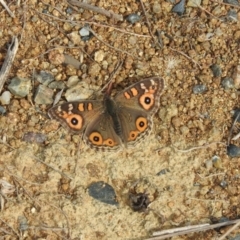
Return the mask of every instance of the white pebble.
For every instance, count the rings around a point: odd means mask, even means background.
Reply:
[[[10,102],[11,97],[11,93],[8,91],[4,91],[1,96],[0,99],[0,100],[3,106],[4,105],[8,105]]]

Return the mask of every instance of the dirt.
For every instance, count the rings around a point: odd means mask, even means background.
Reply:
[[[89,86],[99,89],[106,85],[119,63],[123,63],[113,77],[115,93],[132,83],[151,76],[161,76],[166,84],[161,99],[161,106],[154,118],[154,130],[150,136],[134,148],[118,152],[100,152],[90,149],[81,142],[81,136],[72,135],[57,122],[48,118],[47,112],[51,105],[38,105],[34,103],[34,96],[39,82],[33,81],[31,92],[26,98],[19,98],[13,95],[4,115],[0,116],[0,134],[1,202],[0,233],[1,239],[145,239],[151,237],[154,231],[204,223],[212,223],[213,219],[219,222],[222,218],[237,219],[240,215],[240,187],[239,158],[231,158],[227,155],[226,147],[233,122],[231,111],[239,106],[239,85],[236,69],[239,64],[240,35],[239,24],[239,6],[232,6],[214,1],[203,0],[200,7],[186,6],[185,12],[181,17],[170,11],[174,5],[169,1],[143,1],[145,12],[138,1],[91,1],[91,5],[126,16],[132,13],[141,14],[141,19],[133,24],[123,21],[118,21],[98,13],[73,7],[70,13],[66,11],[70,6],[64,1],[30,1],[8,4],[15,15],[13,19],[0,5],[0,63],[4,62],[8,44],[13,36],[18,36],[20,43],[8,80],[5,84],[3,91],[7,89],[10,79],[16,76],[32,78],[34,71],[39,72],[43,70],[51,73],[57,81],[67,82],[70,77],[76,75]],[[92,182],[104,181],[112,186],[116,194],[117,206],[103,203],[89,196],[88,187]],[[134,212],[129,203],[129,193],[134,190],[140,193],[146,193],[151,203],[143,212]],[[229,227],[218,230],[212,230],[180,236],[173,239],[216,239],[227,231]],[[84,68],[77,69],[57,61],[49,54],[54,51],[66,54],[78,60]],[[90,26],[95,35],[85,42],[80,39],[78,32],[86,23]],[[221,85],[222,77],[233,77],[235,88],[227,89]],[[42,133],[46,140],[42,142],[35,141],[36,135],[31,135],[31,142],[25,140],[24,133]],[[203,84],[208,88],[205,92],[197,94],[193,93],[193,87],[198,84]],[[221,76],[215,77],[210,67],[216,63],[222,70]],[[237,19],[225,18],[230,9],[235,10]],[[228,237],[237,236],[240,232],[238,227]],[[231,141],[239,147],[240,140]],[[160,31],[160,38],[155,35],[156,31]],[[65,100],[65,90],[60,101]],[[234,135],[238,131],[234,127]]]

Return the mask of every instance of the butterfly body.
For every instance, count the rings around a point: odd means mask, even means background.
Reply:
[[[158,77],[151,77],[143,80],[127,88],[119,93],[115,97],[111,97],[109,93],[106,93],[102,101],[96,100],[85,100],[74,102],[65,103],[59,106],[55,106],[49,110],[50,117],[60,121],[60,123],[71,131],[71,133],[82,133],[84,142],[89,146],[97,149],[108,150],[118,150],[123,146],[135,146],[138,142],[146,137],[150,132],[152,128],[152,118],[158,109],[160,104],[160,95],[164,87],[164,83],[162,79]]]

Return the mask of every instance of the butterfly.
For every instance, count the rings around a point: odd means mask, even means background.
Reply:
[[[104,95],[102,100],[83,100],[72,102],[67,102],[51,108],[48,113],[51,118],[57,120],[73,134],[81,134],[85,143],[92,148],[113,151],[121,149],[123,147],[129,147],[134,146],[148,135],[151,131],[153,124],[152,118],[159,108],[160,106],[160,96],[164,88],[164,82],[162,78],[158,77],[151,77],[142,80],[130,86],[116,94],[113,98],[108,90]]]

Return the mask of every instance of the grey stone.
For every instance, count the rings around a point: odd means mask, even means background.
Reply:
[[[38,104],[51,104],[53,103],[53,99],[54,91],[46,86],[44,85],[39,85],[36,91],[36,93],[34,99],[35,103]]]
[[[27,78],[15,77],[11,80],[11,81],[9,85],[8,84],[8,88],[13,95],[20,97],[24,97],[28,95],[30,91],[31,85],[31,80]]]

